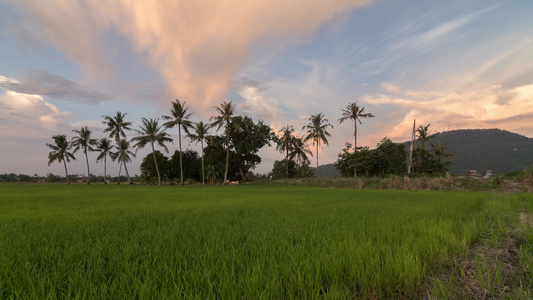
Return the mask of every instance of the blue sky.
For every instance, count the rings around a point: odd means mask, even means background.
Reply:
[[[74,130],[88,125],[95,138],[103,137],[102,115],[113,115],[118,111],[125,112],[130,121],[140,123],[141,117],[156,117],[169,113],[171,102],[178,98],[191,106],[194,121],[207,121],[221,101],[234,101],[240,114],[266,120],[276,131],[288,124],[300,130],[311,114],[323,113],[332,125],[330,144],[319,151],[320,164],[332,163],[346,143],[353,140],[353,124],[338,124],[342,108],[355,100],[377,117],[364,120],[358,131],[358,143],[373,148],[385,135],[397,142],[409,140],[413,118],[420,124],[430,123],[434,131],[475,128],[502,128],[533,138],[533,1],[386,1],[247,1],[136,1],[51,1],[0,0],[0,153],[0,173],[63,174],[62,165],[47,166],[48,149],[45,145],[55,134],[65,134],[71,139]],[[263,162],[255,171],[268,173],[274,161],[284,157],[273,148],[261,150]],[[79,160],[70,164],[71,172],[84,174],[85,166],[79,153]],[[138,174],[138,165],[149,150],[140,150],[132,168]],[[102,174],[103,165],[92,163],[92,173]],[[184,146],[196,149],[195,145],[185,141]],[[177,148],[177,142],[170,146],[171,152]],[[95,160],[97,155],[91,152],[90,159]]]

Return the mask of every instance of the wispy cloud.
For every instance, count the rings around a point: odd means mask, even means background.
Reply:
[[[86,103],[97,104],[112,98],[91,88],[72,81],[46,71],[38,70],[34,70],[30,71],[19,80],[10,79],[4,76],[0,76],[0,88],[6,90],[24,94],[32,94],[44,96],[59,100],[66,100],[81,103]]]

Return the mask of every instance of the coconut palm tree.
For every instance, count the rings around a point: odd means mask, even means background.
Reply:
[[[130,184],[132,184],[127,167],[126,163],[131,162],[131,158],[130,155],[134,157],[135,157],[135,154],[129,150],[130,148],[130,142],[125,139],[121,139],[118,144],[117,147],[117,151],[115,152],[110,152],[110,155],[112,159],[112,161],[114,161],[118,159],[119,163],[123,164],[127,175],[129,185]],[[118,183],[119,185],[120,183],[120,176],[119,174]]]
[[[140,130],[137,130],[139,136],[132,138],[131,141],[135,141],[134,147],[136,148],[136,152],[145,147],[149,143],[151,147],[157,173],[158,177],[158,185],[161,185],[161,181],[160,174],[156,157],[155,152],[154,143],[156,143],[161,147],[168,153],[168,148],[164,143],[173,141],[173,139],[169,138],[169,134],[163,130],[164,125],[158,125],[159,120],[158,118],[154,119],[150,118],[151,119],[142,118],[142,125],[140,125]]]
[[[371,118],[375,116],[371,113],[364,113],[365,108],[358,106],[357,101],[347,104],[346,108],[342,109],[343,113],[341,118],[338,120],[340,124],[348,120],[352,120],[354,124],[354,154],[357,150],[357,122],[362,125],[361,118]],[[356,169],[354,165],[354,177],[356,177]]]
[[[110,154],[111,150],[113,149],[113,145],[111,145],[111,141],[106,138],[102,138],[97,141],[96,147],[96,151],[100,152],[100,153],[97,158],[97,162],[101,160],[105,161],[104,162],[104,184],[107,184],[106,162],[108,154]]]
[[[302,127],[302,130],[307,130],[307,135],[304,139],[304,142],[311,140],[314,146],[316,143],[317,151],[316,149],[317,171],[317,177],[319,176],[318,165],[318,152],[321,142],[328,146],[329,144],[327,137],[331,136],[327,131],[328,127],[334,128],[331,124],[329,124],[327,119],[320,113],[316,115],[312,115],[309,119],[309,124]]]
[[[292,146],[292,150],[289,154],[290,159],[292,159],[296,158],[296,163],[299,165],[301,161],[302,164],[310,161],[307,155],[308,154],[312,156],[312,153],[308,146],[304,141],[304,137],[294,137],[293,140]]]
[[[438,161],[441,161],[441,158],[453,157],[457,154],[453,151],[450,152],[448,147],[447,144],[442,144],[439,142],[434,143],[436,144],[430,143],[430,146],[431,144],[433,154],[437,157]]]
[[[201,120],[200,122],[194,123],[191,128],[192,128],[194,132],[192,133],[188,133],[187,137],[192,141],[196,142],[196,145],[199,141],[201,144],[201,149],[202,169],[202,185],[205,185],[204,161],[204,155],[203,151],[204,149],[203,144],[204,140],[208,137],[208,132],[212,125],[204,123]],[[180,154],[181,156],[181,151]]]
[[[426,126],[420,125],[416,130],[416,136],[422,143],[422,148],[425,149],[426,149],[425,144],[425,142],[429,140],[434,137],[434,135],[429,129],[430,124],[424,125]]]
[[[90,183],[90,171],[88,157],[88,151],[94,151],[94,148],[92,146],[96,145],[96,139],[91,139],[91,132],[86,125],[79,130],[72,130],[79,135],[74,137],[73,136],[71,143],[74,148],[73,153],[76,153],[79,149],[83,149],[83,153],[85,154],[86,158],[86,162],[88,171],[87,182],[88,186]]]
[[[286,154],[285,158],[286,162],[286,177],[288,177],[289,152],[293,151],[294,147],[293,146],[295,137],[293,136],[294,130],[293,126],[287,125],[287,126],[282,128],[278,133],[280,135],[277,139],[277,145],[276,149],[280,152]]]
[[[63,162],[65,170],[66,176],[66,182],[68,186],[70,184],[68,172],[66,163],[71,160],[76,160],[74,154],[69,151],[72,147],[71,143],[67,141],[66,135],[53,135],[54,144],[45,144],[52,150],[49,154],[48,158],[49,158],[48,166],[50,166],[53,162],[58,161],[59,163]]]
[[[217,126],[217,131],[223,126],[225,127],[226,149],[226,164],[224,176],[224,181],[223,185],[227,183],[227,178],[229,166],[229,140],[230,128],[231,122],[236,113],[236,109],[232,102],[223,102],[220,106],[214,107],[218,114],[218,115],[210,118],[210,121],[212,121],[212,126]]]
[[[182,158],[181,137],[181,126],[188,134],[188,128],[192,126],[192,122],[187,119],[193,114],[188,112],[189,108],[185,107],[185,102],[181,103],[177,98],[172,104],[171,112],[171,116],[163,116],[162,118],[169,121],[164,124],[167,128],[172,128],[177,125],[178,126],[179,144],[180,166],[180,182],[183,186],[184,183],[183,168]]]
[[[117,146],[118,147],[120,143],[121,137],[125,139],[126,137],[125,131],[130,131],[132,130],[131,126],[134,124],[131,122],[127,122],[124,120],[127,113],[116,112],[115,118],[107,115],[103,116],[104,118],[103,124],[108,128],[104,129],[104,133],[109,132],[109,138],[114,139]],[[118,179],[120,184],[120,175],[122,164],[120,164]]]

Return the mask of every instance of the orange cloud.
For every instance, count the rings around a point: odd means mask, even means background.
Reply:
[[[53,0],[40,4],[27,0],[12,1],[11,6],[23,11],[29,18],[25,21],[36,23],[33,29],[43,35],[43,40],[79,63],[92,74],[103,74],[109,62],[110,50],[106,50],[101,37],[107,30],[115,30],[130,39],[137,53],[146,54],[148,63],[161,73],[166,79],[170,92],[177,97],[187,101],[200,111],[216,104],[225,93],[232,77],[245,62],[250,47],[261,40],[278,37],[293,37],[296,43],[300,38],[309,36],[323,23],[371,1],[367,0],[310,1],[306,0],[239,1],[235,0],[221,1],[198,0],[194,1],[130,0],[103,1],[97,0],[75,1]]]

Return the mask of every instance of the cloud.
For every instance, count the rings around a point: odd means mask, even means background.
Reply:
[[[42,138],[44,134],[51,136],[60,132],[66,132],[70,129],[66,121],[67,118],[71,117],[71,113],[60,110],[52,104],[44,100],[42,96],[18,93],[13,91],[9,91],[4,94],[0,94],[0,121],[2,124],[2,129],[0,135],[3,139],[7,137]]]
[[[52,74],[46,71],[38,70],[32,70],[23,76],[19,81],[8,78],[4,76],[0,76],[0,88],[11,91],[24,94],[34,94],[48,97],[59,100],[66,100],[81,103],[86,103],[97,104],[112,98],[91,88],[69,80],[57,75]]]
[[[453,124],[453,128],[492,128],[497,127],[530,136],[533,135],[533,130],[524,123],[524,119],[533,114],[533,84],[526,85],[515,88],[506,88],[499,85],[490,86],[458,92],[448,91],[423,91],[411,90],[389,84],[384,84],[387,93],[376,96],[365,96],[363,101],[375,105],[391,105],[400,109],[402,113],[398,115],[392,128],[387,131],[387,136],[397,139],[404,139],[408,136],[412,126],[413,119],[417,119],[417,124],[431,124],[434,130],[443,131],[449,124]]]
[[[264,1],[210,1],[206,0],[192,1],[130,0],[103,1],[92,0],[68,2],[57,0],[52,0],[42,4],[27,0],[7,1],[10,7],[25,17],[25,24],[31,24],[23,32],[38,37],[43,44],[50,45],[82,65],[83,69],[93,74],[104,74],[109,67],[106,57],[112,53],[104,46],[104,34],[111,31],[120,33],[132,42],[133,52],[146,57],[146,62],[163,74],[171,91],[175,96],[192,104],[196,109],[203,110],[210,107],[226,93],[233,76],[246,61],[249,49],[255,44],[266,39],[293,37],[296,43],[301,42],[300,37],[310,36],[322,24],[371,1],[369,0],[318,1],[312,4],[305,0],[284,1],[280,0]]]

